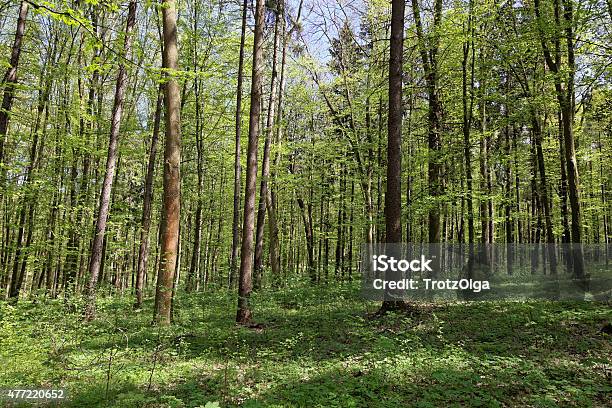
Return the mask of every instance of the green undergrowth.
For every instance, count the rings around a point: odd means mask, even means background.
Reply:
[[[152,327],[152,300],[140,311],[132,311],[130,296],[100,299],[97,320],[87,324],[80,320],[81,300],[40,302],[22,301],[16,306],[0,303],[0,388],[67,388],[68,400],[38,405],[76,407],[393,407],[555,407],[560,406],[603,407],[612,405],[610,380],[612,348],[609,336],[600,330],[612,318],[609,305],[592,302],[487,302],[432,304],[417,304],[414,314],[399,313],[373,318],[379,304],[360,299],[357,285],[317,287],[302,286],[256,292],[252,299],[257,326],[247,328],[234,325],[235,295],[222,291],[177,295],[174,326],[167,328]]]

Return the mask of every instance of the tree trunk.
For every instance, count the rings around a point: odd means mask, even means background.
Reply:
[[[43,79],[45,72],[45,68],[43,68],[42,75],[40,83],[45,82],[44,88],[39,91],[37,107],[37,112],[34,126],[32,130],[33,138],[23,187],[26,189],[20,210],[18,233],[16,245],[17,245],[12,274],[9,296],[11,298],[17,299],[25,277],[27,258],[27,250],[31,244],[34,219],[33,221],[35,207],[37,202],[32,191],[28,191],[32,180],[34,170],[36,169],[38,160],[38,147],[40,134],[39,130],[44,111],[47,105],[51,83],[51,79]],[[22,242],[26,219],[28,220],[28,231],[25,244]],[[46,133],[46,126],[42,133],[43,139]],[[45,64],[51,63],[48,59]],[[21,269],[18,268],[21,262]],[[26,218],[27,211],[28,217]]]
[[[579,177],[575,149],[575,144],[573,132],[574,108],[574,85],[575,67],[574,44],[574,21],[572,0],[562,0],[563,7],[562,11],[558,0],[554,1],[555,23],[559,31],[564,30],[567,50],[567,68],[562,70],[560,55],[561,32],[554,40],[555,48],[555,60],[551,54],[545,35],[539,27],[540,40],[546,64],[555,76],[555,90],[561,114],[564,156],[567,173],[567,180],[571,217],[571,241],[575,244],[572,249],[574,275],[581,279],[584,274],[584,264],[582,250],[580,245],[582,232],[581,211],[579,192]],[[541,20],[540,0],[534,0],[534,9],[537,20]],[[562,12],[564,22],[559,21]],[[561,81],[565,76],[565,84]]]
[[[143,210],[141,222],[140,245],[138,259],[138,266],[135,291],[136,295],[136,301],[134,307],[138,310],[142,305],[145,276],[147,269],[149,250],[149,235],[151,223],[151,216],[153,196],[153,186],[157,148],[163,104],[163,97],[164,87],[160,83],[156,104],[151,142],[145,179],[145,186],[143,202]]]
[[[420,12],[419,0],[412,0],[413,12],[422,62],[426,83],[428,98],[428,147],[429,151],[428,174],[429,195],[433,198],[434,202],[428,213],[428,243],[440,243],[440,206],[436,199],[442,194],[442,168],[440,155],[441,145],[441,105],[437,88],[438,84],[437,59],[439,47],[439,33],[442,17],[442,0],[435,0],[433,10],[433,21],[428,40],[425,37]]]
[[[560,167],[559,193],[560,205],[560,211],[561,213],[563,230],[561,236],[561,243],[569,243],[571,240],[571,234],[569,224],[569,217],[567,201],[567,191],[568,187],[567,180],[567,170],[565,155],[565,151],[563,139],[563,121],[560,109],[558,110],[558,120],[559,124],[558,135]]]
[[[85,320],[92,320],[95,316],[96,289],[102,261],[102,250],[110,204],[110,199],[118,153],[118,142],[124,98],[127,85],[127,73],[124,60],[120,60],[117,77],[111,121],[111,125],[107,159],[104,179],[100,197],[100,201],[89,265],[90,276],[87,288],[87,300],[84,313]],[[132,30],[135,24],[137,0],[130,0],[125,32],[124,47],[125,58],[129,58],[132,42]]]
[[[252,290],[253,252],[253,233],[255,217],[255,201],[257,177],[257,149],[259,133],[259,124],[261,109],[261,99],[263,43],[263,37],[265,18],[265,7],[264,0],[256,0],[252,76],[249,123],[249,133],[247,157],[247,167],[243,227],[238,295],[238,305],[236,321],[241,324],[249,324],[252,318],[252,312],[250,308],[249,299]]]
[[[3,194],[4,182],[4,148],[6,141],[8,130],[10,112],[14,98],[15,86],[17,82],[17,70],[21,53],[22,41],[25,30],[26,19],[28,10],[28,3],[25,1],[21,1],[15,35],[10,57],[9,66],[5,74],[2,82],[4,86],[3,97],[0,112],[0,194]]]
[[[307,251],[307,271],[311,281],[311,283],[315,283],[317,279],[314,262],[314,241],[312,221],[312,206],[309,204],[307,208],[302,198],[298,197],[297,201],[301,211],[305,234]]]
[[[175,76],[178,68],[177,21],[176,15],[175,0],[163,0],[163,67],[169,71],[168,81],[165,85],[165,130],[166,134],[164,158],[163,203],[163,222],[161,256],[157,282],[154,321],[161,325],[169,325],[171,321],[171,311],[174,281],[177,264],[180,217],[180,173],[181,151],[181,135],[180,118],[181,96],[178,82]]]
[[[261,285],[263,270],[263,245],[266,207],[269,191],[268,179],[270,174],[270,154],[275,117],[277,86],[277,54],[279,42],[279,34],[280,28],[278,12],[275,16],[275,23],[273,45],[272,72],[270,83],[270,96],[268,105],[265,134],[265,141],[263,155],[258,208],[256,230],[256,237],[254,261],[254,290],[260,289]]]
[[[392,0],[391,29],[388,90],[389,98],[387,153],[385,208],[385,243],[400,243],[402,238],[401,217],[401,144],[402,122],[402,90],[404,19],[405,0]],[[398,308],[404,302],[395,300],[388,300],[386,294],[379,313]]]
[[[544,158],[542,146],[542,133],[540,124],[537,117],[537,113],[534,111],[532,121],[536,153],[538,165],[538,171],[540,178],[540,190],[539,194],[544,212],[546,237],[547,249],[548,260],[551,274],[555,275],[557,272],[557,266],[556,253],[554,248],[555,240],[552,221],[552,206],[549,201],[548,184],[546,175]]]
[[[385,242],[392,243],[401,242],[401,142],[402,116],[402,79],[404,8],[404,0],[392,0],[391,39],[389,67],[389,108],[388,131],[387,160],[387,177],[385,201],[385,223],[386,233]]]
[[[186,280],[186,291],[189,292],[194,289],[194,281],[199,272],[200,263],[201,241],[201,229],[203,204],[201,195],[203,190],[204,173],[203,166],[203,149],[204,149],[202,137],[201,114],[200,89],[199,79],[197,77],[194,81],[195,110],[196,115],[195,122],[195,132],[197,159],[197,181],[198,179],[196,214],[195,220],[194,243],[190,265]],[[198,61],[197,52],[193,61]]]
[[[266,206],[269,218],[269,242],[270,262],[274,285],[279,287],[281,275],[281,253],[279,237],[279,231],[277,214],[278,202],[274,184],[268,188],[268,193],[266,197]],[[282,143],[282,125],[281,127],[283,97],[286,81],[285,71],[288,42],[288,34],[286,30],[285,17],[285,5],[283,0],[279,6],[279,12],[281,27],[281,31],[283,42],[281,61],[278,101],[276,112],[275,142],[279,148],[274,159],[274,168],[279,168],[281,157],[280,147]],[[270,179],[274,182],[276,179],[275,169],[272,170]],[[298,12],[298,19],[301,12],[301,1]]]
[[[241,36],[239,54],[239,61],[237,79],[236,114],[235,115],[235,141],[234,164],[234,182],[233,205],[232,238],[232,245],[230,265],[229,287],[233,287],[236,278],[237,266],[237,262],[239,254],[240,230],[240,202],[241,168],[240,160],[241,150],[241,146],[240,142],[241,136],[241,109],[243,81],[244,59],[245,38],[248,0],[244,0],[242,7],[242,15]]]
[[[462,80],[463,128],[462,126],[463,133],[465,169],[466,184],[467,190],[466,194],[468,227],[468,244],[474,244],[474,222],[473,199],[473,187],[471,153],[471,145],[470,134],[472,119],[473,98],[474,76],[474,62],[473,37],[472,16],[473,2],[470,0],[467,32],[471,36],[471,40],[466,40],[463,45]],[[468,91],[468,59],[470,62],[470,82]],[[469,60],[470,51],[473,55]]]

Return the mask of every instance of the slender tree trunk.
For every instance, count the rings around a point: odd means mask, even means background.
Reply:
[[[574,83],[575,70],[574,41],[574,21],[572,0],[563,0],[563,12],[567,52],[567,69],[566,92],[564,102],[561,107],[563,118],[563,131],[565,148],[571,216],[571,235],[573,246],[573,259],[574,275],[580,278],[584,278],[584,264],[582,248],[580,244],[582,243],[582,226],[579,183],[579,175],[575,149],[575,143],[573,131],[573,126],[575,106]]]
[[[348,277],[349,281],[352,281],[353,263],[353,233],[354,211],[354,182],[351,178],[351,195],[349,217],[349,237],[348,260]]]
[[[263,68],[262,58],[263,54],[263,38],[265,14],[265,7],[264,0],[257,0],[256,4],[252,75],[249,126],[249,133],[247,157],[247,167],[243,227],[238,295],[238,306],[236,321],[241,324],[249,324],[252,318],[252,312],[250,308],[249,299],[253,286],[252,282],[253,260],[253,233],[255,218],[255,201],[257,177],[257,149],[259,133],[259,124],[261,109],[261,91]]]
[[[90,276],[87,288],[87,301],[84,314],[86,320],[92,320],[95,316],[96,289],[102,261],[102,251],[110,205],[110,199],[118,153],[118,143],[124,99],[127,85],[127,72],[124,61],[120,60],[111,119],[111,125],[107,159],[104,179],[100,196],[100,201],[89,265],[89,272]],[[131,33],[136,21],[136,0],[130,0],[126,25],[124,45],[124,54],[127,59],[131,54],[132,37]]]
[[[484,105],[484,101],[481,101],[480,112],[481,129],[480,148],[480,187],[483,192],[488,192],[487,185],[487,181],[489,177],[488,160],[489,151],[488,140],[485,134],[486,130],[486,109]],[[490,227],[488,216],[489,216],[487,204],[488,200],[485,196],[480,199],[481,234],[481,244],[489,244],[489,225]]]
[[[74,146],[73,151],[73,163],[71,171],[71,182],[70,201],[73,213],[70,222],[70,234],[65,263],[68,275],[67,286],[64,296],[69,296],[71,291],[78,292],[80,273],[79,263],[81,230],[76,225],[82,221],[83,215],[83,208],[85,197],[84,191],[88,191],[89,153],[80,151],[82,150]],[[78,76],[78,81],[79,101],[82,108],[84,104],[89,115],[91,109],[91,104],[93,103],[95,79],[98,74],[97,68],[93,74],[87,102],[84,101],[85,98],[81,75]],[[79,191],[77,192],[78,157],[84,152],[83,166]],[[81,115],[79,122],[79,139],[83,140],[86,130],[86,115]],[[81,36],[78,55],[79,68],[82,69],[82,65],[83,45],[85,41],[85,33],[81,30]],[[92,62],[95,63],[98,56],[97,48],[93,55]],[[96,31],[97,24],[95,18],[92,22]]]
[[[609,235],[608,231],[609,219],[607,202],[606,197],[607,185],[606,180],[604,176],[604,156],[602,152],[602,148],[601,133],[599,133],[598,143],[599,161],[600,193],[601,203],[601,207],[603,210],[603,232],[604,236],[603,243],[607,244],[610,243]],[[610,15],[612,19],[612,0],[610,0],[611,10]]]
[[[275,169],[279,168],[281,157],[280,147],[282,143],[282,115],[283,97],[286,81],[285,71],[288,42],[288,34],[286,30],[285,17],[285,7],[284,0],[282,0],[279,6],[279,12],[281,27],[281,32],[283,43],[281,61],[279,90],[278,97],[278,103],[276,111],[275,132],[275,142],[278,147],[274,161],[274,168],[271,173],[271,179],[273,183],[268,189],[268,193],[266,197],[266,206],[269,218],[269,241],[270,263],[275,286],[279,286],[281,277],[281,253],[279,235],[278,219],[277,214],[278,202],[275,189],[276,174]],[[298,21],[301,11],[302,1],[300,3],[298,13]]]
[[[166,134],[164,158],[164,185],[163,200],[164,205],[161,256],[157,282],[154,321],[161,325],[169,325],[171,321],[171,312],[174,281],[177,264],[180,217],[180,172],[181,150],[181,135],[180,118],[181,96],[178,82],[175,76],[178,68],[177,22],[175,0],[163,0],[163,67],[169,70],[169,77],[164,89],[165,93],[164,97]]]
[[[269,191],[268,179],[270,174],[270,154],[275,117],[277,86],[277,80],[278,76],[277,67],[277,57],[280,33],[279,13],[275,14],[275,22],[273,46],[272,73],[270,83],[270,97],[268,103],[267,115],[265,133],[265,141],[263,154],[258,209],[257,215],[256,234],[254,261],[254,290],[261,288],[261,283],[263,271],[263,246],[266,206],[266,202]]]
[[[571,234],[569,224],[569,215],[567,201],[567,192],[568,188],[567,177],[565,151],[563,139],[563,121],[560,110],[558,112],[558,120],[559,124],[558,135],[559,148],[560,170],[559,190],[560,206],[563,230],[561,236],[561,243],[569,243],[571,240]]]
[[[34,212],[37,201],[30,190],[34,171],[36,170],[40,154],[39,147],[39,142],[42,132],[42,138],[41,145],[44,144],[44,138],[46,134],[46,117],[44,122],[45,128],[40,132],[40,126],[49,98],[51,83],[51,78],[44,78],[47,65],[53,57],[54,50],[46,61],[42,71],[39,83],[40,89],[38,97],[35,123],[31,131],[33,136],[32,144],[30,149],[29,160],[23,185],[26,190],[20,208],[20,212],[16,252],[13,267],[9,297],[17,299],[23,283],[25,276],[27,260],[27,251],[31,243],[34,223]],[[26,219],[28,222],[26,240],[24,244],[22,241],[24,233]],[[28,215],[26,218],[26,211]]]
[[[153,185],[158,142],[163,104],[163,97],[164,87],[160,83],[154,116],[153,128],[148,160],[147,170],[145,178],[145,186],[143,202],[143,210],[141,222],[140,241],[138,260],[138,268],[136,278],[136,285],[135,289],[136,297],[135,308],[139,309],[142,304],[143,297],[145,276],[147,269],[149,250],[149,235],[151,224],[151,218],[153,195]]]
[[[298,205],[300,208],[302,216],[302,220],[304,227],[307,251],[307,271],[311,281],[311,283],[315,283],[317,279],[314,262],[314,241],[312,219],[312,207],[310,204],[306,206],[302,198],[298,197],[297,199]]]
[[[22,1],[20,5],[15,35],[9,62],[9,66],[2,80],[3,90],[2,104],[0,106],[0,211],[4,203],[4,194],[6,177],[5,160],[5,146],[7,139],[10,115],[17,82],[17,72],[22,46],[22,41],[25,30],[26,19],[28,10],[28,2]],[[8,246],[8,238],[9,224],[7,218],[6,233],[3,237],[2,249],[4,258],[8,260],[9,251]],[[11,287],[8,292],[9,296],[14,292],[14,288]],[[6,211],[8,219],[9,211]]]
[[[467,26],[468,35],[472,36],[471,40],[466,40],[463,45],[462,76],[462,82],[463,86],[462,91],[463,115],[463,136],[464,148],[465,172],[467,192],[466,196],[467,206],[468,232],[468,244],[474,244],[474,222],[473,199],[473,188],[470,133],[472,120],[473,97],[474,75],[474,62],[473,37],[472,16],[473,2],[470,0],[469,6],[468,27]],[[468,68],[470,71],[470,81],[468,85]],[[471,62],[469,68],[467,61]],[[472,57],[469,59],[471,51]]]
[[[571,241],[575,244],[572,249],[572,254],[574,275],[579,278],[584,277],[584,264],[581,243],[582,228],[580,199],[579,194],[579,177],[575,149],[575,143],[573,131],[574,111],[574,85],[575,67],[574,44],[574,21],[572,0],[554,0],[554,6],[555,22],[558,32],[558,37],[554,39],[555,49],[555,60],[549,49],[545,34],[540,30],[539,35],[545,62],[548,67],[555,75],[555,90],[561,114],[561,120],[564,156],[567,173],[567,182],[571,216]],[[561,66],[560,45],[563,30],[567,49],[567,66],[564,71]],[[540,0],[534,0],[534,9],[537,20],[542,20],[540,5]],[[560,1],[564,4],[561,10]],[[561,23],[561,13],[564,17]],[[563,76],[565,79],[563,84],[562,80]]]
[[[517,216],[517,240],[518,244],[523,244],[523,233],[521,217],[520,194],[520,182],[519,169],[518,152],[517,129],[514,129],[512,134],[513,138],[512,139],[514,155],[515,193],[515,209]]]
[[[413,12],[423,67],[425,76],[428,98],[428,147],[429,151],[428,176],[429,194],[435,200],[442,194],[442,167],[440,155],[441,145],[441,104],[438,92],[438,69],[437,58],[439,47],[439,30],[441,26],[442,14],[442,0],[435,0],[433,10],[433,23],[428,38],[426,38],[423,29],[419,0],[412,0]],[[434,202],[428,213],[428,243],[440,243],[440,203]]]
[[[234,164],[234,183],[233,206],[232,237],[232,244],[230,266],[229,286],[233,288],[236,277],[237,267],[237,262],[239,254],[240,232],[240,212],[241,168],[240,160],[241,150],[241,146],[240,142],[241,136],[241,116],[242,96],[243,80],[245,39],[248,0],[244,0],[242,7],[242,15],[241,36],[239,54],[239,62],[238,69],[235,123],[235,141]]]
[[[340,167],[339,183],[339,196],[340,194],[338,209],[337,214],[336,237],[335,260],[334,271],[336,280],[339,280],[339,275],[341,271],[341,264],[343,241],[343,214],[345,195],[345,185],[344,181],[345,177],[345,166],[343,162]]]
[[[547,247],[547,254],[549,258],[548,262],[549,262],[551,273],[556,275],[557,267],[556,253],[552,245],[555,244],[555,236],[553,231],[552,214],[552,206],[549,201],[548,185],[545,168],[544,156],[542,146],[542,133],[540,124],[537,117],[537,115],[534,111],[532,122],[534,137],[538,166],[538,171],[540,178],[540,190],[539,194],[544,212],[545,226]]]
[[[25,1],[21,1],[15,35],[10,57],[9,66],[2,81],[4,86],[3,97],[0,112],[0,193],[3,194],[4,182],[4,148],[7,137],[10,113],[14,97],[15,90],[15,86],[17,82],[17,72],[22,46],[22,41],[25,30],[26,19],[28,10],[28,3]],[[2,197],[0,194],[0,200]]]
[[[203,189],[203,149],[204,149],[202,137],[201,116],[200,89],[199,79],[194,79],[194,90],[196,117],[195,124],[195,133],[197,158],[197,177],[198,181],[196,213],[195,222],[195,231],[193,251],[189,270],[187,275],[186,284],[186,291],[189,292],[194,289],[194,280],[199,272],[201,245],[201,229],[203,205],[201,196]],[[197,61],[197,52],[194,61]]]

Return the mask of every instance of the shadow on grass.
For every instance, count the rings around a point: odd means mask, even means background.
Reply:
[[[67,347],[61,351],[69,357],[102,353],[119,345],[129,370],[115,374],[106,392],[103,368],[87,374],[88,380],[68,379],[73,399],[67,407],[198,407],[217,400],[223,406],[422,406],[559,406],[605,406],[605,377],[600,373],[590,371],[592,364],[612,354],[609,338],[599,333],[602,321],[609,317],[609,309],[591,303],[484,303],[420,305],[421,313],[414,316],[395,314],[373,320],[368,315],[376,306],[362,301],[351,291],[307,289],[278,293],[262,293],[254,297],[256,320],[264,325],[263,331],[237,327],[233,322],[234,297],[205,293],[181,297],[177,303],[176,324],[159,335],[158,328],[149,326],[148,311],[134,312],[117,303],[100,309],[100,320],[84,327],[78,347]],[[151,359],[160,342],[165,346],[158,359],[151,391],[147,390],[148,373],[153,363]]]

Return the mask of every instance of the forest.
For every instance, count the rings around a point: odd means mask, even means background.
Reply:
[[[505,406],[528,407],[602,407],[611,405],[612,245],[612,0],[0,0],[0,323],[0,403],[10,406],[129,407],[394,407]],[[557,265],[584,281],[595,276],[609,286],[575,300],[455,301],[366,299],[360,294],[364,254],[375,244],[494,246],[519,249],[505,260],[508,273],[530,275],[539,261],[520,249],[545,245],[544,273],[556,275]],[[27,400],[4,395],[12,389],[63,390],[65,397]],[[556,247],[571,250],[571,263]]]

